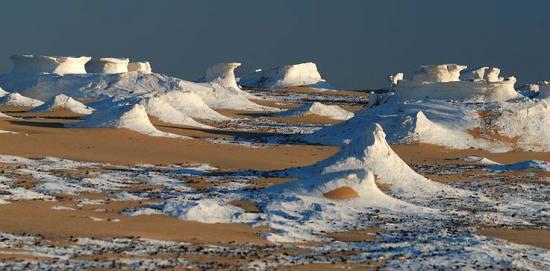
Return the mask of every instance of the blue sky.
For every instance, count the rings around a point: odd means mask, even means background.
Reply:
[[[472,67],[486,65],[501,67],[504,75],[516,75],[520,82],[532,82],[550,79],[550,1],[465,0],[461,1],[367,1],[277,0],[271,1],[243,0],[151,1],[129,0],[107,1],[45,1],[7,0],[0,3],[0,72],[10,71],[11,64],[8,58],[11,54],[82,55],[123,57],[151,61],[154,70],[187,79],[199,78],[207,66],[220,62],[234,61],[243,62],[243,71],[307,61],[316,62],[323,76],[334,85],[349,88],[378,88],[384,86],[389,73],[401,71],[410,74],[418,65],[448,63],[466,64]]]

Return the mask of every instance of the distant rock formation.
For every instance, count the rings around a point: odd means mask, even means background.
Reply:
[[[92,73],[101,73],[112,74],[123,73],[128,72],[128,68],[129,60],[128,58],[92,58],[85,66],[87,72]]]
[[[277,67],[267,70],[256,70],[254,73],[243,76],[239,82],[242,86],[265,88],[283,88],[301,86],[306,86],[322,88],[331,88],[321,76],[317,69],[316,63],[307,62],[309,63],[304,63]]]
[[[459,77],[461,71],[467,68],[467,66],[460,65],[454,64],[444,64],[438,65],[422,66],[414,72],[413,81],[420,82],[449,82],[460,81]]]
[[[152,69],[150,63],[145,61],[146,62],[129,62],[127,68],[129,73],[130,72],[134,72],[151,73],[152,71]]]
[[[513,88],[516,82],[516,78],[512,76],[505,78],[499,77],[500,69],[493,67],[484,67],[461,73],[468,66],[452,64],[442,64],[444,65],[426,66],[421,66],[414,74],[412,80],[400,80],[395,89],[395,97],[405,99],[415,99],[415,100],[428,98],[450,100],[470,100],[501,101],[508,100],[519,96],[518,92]],[[467,80],[461,82],[461,78]]]
[[[240,66],[241,66],[241,63],[220,63],[210,67],[206,71],[206,73],[203,79],[204,82],[210,82],[217,83],[223,87],[230,88],[240,89],[238,85],[235,77],[234,70]]]
[[[18,73],[53,73],[61,75],[68,74],[86,74],[85,64],[92,58],[83,56],[79,57],[58,57],[52,56],[30,55],[14,55],[9,58],[13,61],[14,66],[12,71]]]

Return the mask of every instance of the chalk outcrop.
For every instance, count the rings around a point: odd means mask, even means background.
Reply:
[[[219,63],[219,64],[209,67],[206,71],[203,81],[206,82],[213,82],[218,84],[226,88],[231,88],[240,89],[238,85],[235,77],[234,70],[240,66],[241,66],[241,63]]]
[[[92,73],[99,73],[112,74],[123,73],[128,72],[129,58],[92,58],[85,66],[87,72]]]
[[[308,86],[322,88],[328,88],[328,83],[323,79],[318,71],[315,63],[307,62],[309,63],[304,63],[277,67],[267,70],[257,70],[251,74],[243,76],[239,82],[242,86],[265,88],[283,88],[301,86]]]
[[[389,76],[388,79],[391,87],[392,86],[396,86],[398,83],[400,81],[404,79],[404,73],[397,73]]]
[[[66,124],[67,127],[93,127],[116,128],[126,128],[146,135],[158,137],[187,138],[187,137],[161,131],[154,127],[150,121],[144,106],[140,104],[135,104],[113,103],[110,107],[106,107],[99,110],[95,110],[94,113],[86,117],[84,121],[80,123],[74,123]]]
[[[37,107],[30,110],[30,112],[42,112],[51,111],[57,109],[64,109],[79,114],[87,115],[92,113],[94,109],[79,102],[68,96],[63,94],[59,94],[42,105]]]
[[[336,105],[326,105],[319,102],[313,102],[311,103],[307,103],[297,108],[275,114],[272,116],[279,117],[289,117],[306,116],[312,114],[336,120],[347,120],[353,117],[354,113],[347,111]]]
[[[550,98],[550,82],[548,81],[542,81],[537,84],[538,88],[538,98],[543,99]]]
[[[130,72],[135,72],[150,73],[153,71],[149,62],[145,61],[146,62],[129,62],[127,68],[129,73]]]
[[[499,77],[500,73],[500,69],[493,67],[484,67],[466,72],[461,76],[461,71],[467,68],[467,66],[452,64],[443,64],[445,65],[427,66],[423,66],[418,69],[413,76],[412,80],[402,80],[398,82],[395,91],[395,97],[405,99],[424,99],[428,98],[432,99],[455,100],[496,101],[503,101],[518,97],[518,92],[513,88],[516,82],[516,78],[512,76],[508,78]],[[461,77],[467,81],[460,81]]]
[[[83,56],[79,57],[60,57],[52,56],[30,55],[14,55],[10,57],[14,65],[12,72],[19,73],[32,73],[36,74],[43,73],[52,73],[61,75],[68,74],[86,74],[85,64],[92,58]]]
[[[39,100],[23,96],[20,94],[16,92],[13,93],[10,93],[1,97],[0,100],[0,106],[8,105],[11,106],[15,106],[34,107],[39,106],[45,103]]]

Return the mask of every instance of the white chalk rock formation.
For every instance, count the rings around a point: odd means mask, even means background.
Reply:
[[[129,62],[127,68],[129,73],[130,72],[135,72],[150,73],[153,71],[149,62]]]
[[[14,66],[12,71],[16,73],[53,73],[61,75],[68,74],[86,74],[85,64],[92,58],[88,57],[57,57],[51,56],[29,55],[14,55],[9,58],[13,61]]]
[[[404,73],[397,73],[389,76],[388,79],[391,87],[392,86],[396,86],[398,83],[400,81],[404,79]]]
[[[0,97],[2,97],[9,94],[10,93],[4,90],[4,89],[0,87]]]
[[[475,69],[466,71],[461,74],[460,79],[466,81],[477,81],[484,80],[485,78],[485,72],[490,68],[488,67],[482,67]]]
[[[161,130],[156,129],[150,121],[143,105],[137,104],[133,104],[113,103],[113,106],[96,110],[81,123],[76,123],[66,124],[67,127],[92,127],[115,128],[126,128],[146,135],[158,137],[187,138],[175,134],[159,131]]]
[[[128,68],[129,60],[128,58],[92,58],[85,66],[87,72],[92,73],[99,73],[112,74],[123,73],[128,72]]]
[[[222,87],[240,89],[236,81],[234,70],[240,66],[241,66],[241,63],[219,63],[219,64],[209,67],[206,71],[204,78],[204,82],[213,82],[218,84],[222,86]]]
[[[484,67],[464,73],[463,78],[469,81],[460,81],[460,71],[466,68],[467,66],[451,64],[444,65],[430,66],[422,66],[414,75],[412,80],[401,80],[395,90],[395,98],[413,100],[426,99],[459,100],[466,100],[487,102],[494,101],[503,101],[518,97],[518,92],[513,88],[516,82],[516,78],[512,76],[506,79],[499,77],[500,69],[492,67]]]
[[[311,115],[312,114],[325,117],[332,119],[339,120],[347,120],[353,117],[354,115],[353,113],[343,109],[336,105],[326,105],[319,102],[314,102],[310,103],[307,103],[295,109],[292,109],[287,111],[274,114],[273,116],[278,117],[291,117]]]
[[[196,83],[157,73],[127,72],[115,74],[93,73],[82,75],[51,76],[47,74],[38,74],[31,76],[27,74],[9,73],[0,75],[0,85],[9,91],[17,91],[26,96],[43,100],[48,100],[59,94],[65,94],[76,99],[90,98],[95,99],[104,99],[110,97],[114,97],[118,99],[131,98],[147,94],[156,94],[176,90],[192,92],[200,96],[209,107],[241,110],[260,111],[279,111],[274,108],[259,105],[249,100],[251,98],[260,99],[240,89],[224,87],[217,83],[213,82]]]
[[[444,64],[440,65],[434,65],[422,66],[414,72],[413,81],[420,82],[448,82],[459,81],[460,73],[463,70],[467,68],[467,66],[460,65],[454,64]]]
[[[30,112],[42,112],[51,111],[57,109],[65,109],[75,113],[80,114],[87,115],[92,113],[94,109],[79,102],[68,96],[63,94],[59,94],[42,105],[37,107],[30,110]]]
[[[35,107],[44,104],[42,101],[23,96],[16,92],[14,93],[10,93],[0,98],[0,104],[1,106],[5,105],[16,106]]]
[[[538,98],[543,99],[545,99],[550,98],[550,82],[548,81],[542,81],[537,84],[539,90],[538,93]]]
[[[242,90],[237,84],[236,79],[233,71],[242,64],[238,63],[221,63],[208,68],[204,77],[198,80],[202,85],[207,87],[207,89],[200,90],[195,91],[208,105],[214,108],[236,109],[256,111],[278,111],[278,109],[259,105],[249,100],[251,98],[260,99],[249,93]]]
[[[308,62],[299,64],[289,65],[274,68],[267,70],[258,70],[252,74],[243,76],[239,82],[242,86],[265,88],[283,88],[299,86],[307,86],[323,88],[328,88],[328,83],[323,79],[318,71],[315,63]]]
[[[339,152],[334,156],[307,167],[289,170],[288,175],[305,180],[301,182],[293,182],[273,188],[288,191],[310,191],[319,193],[325,193],[338,187],[345,186],[351,187],[358,192],[360,196],[368,197],[372,195],[382,196],[369,175],[374,174],[383,183],[390,185],[390,189],[397,194],[406,198],[413,198],[418,195],[424,194],[457,196],[447,194],[448,191],[461,192],[457,189],[447,188],[441,184],[430,181],[410,168],[391,148],[385,139],[386,135],[380,125],[374,124],[361,129],[361,136],[343,146]],[[384,195],[386,203],[399,206],[410,205],[391,197]],[[341,178],[348,175],[353,174],[364,177],[357,179]],[[366,192],[363,196],[361,192]]]

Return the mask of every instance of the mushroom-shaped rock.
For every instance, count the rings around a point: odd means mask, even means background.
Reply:
[[[13,61],[14,66],[12,71],[18,73],[53,73],[61,75],[68,74],[86,74],[85,64],[92,58],[83,56],[79,57],[61,57],[51,56],[29,55],[14,55],[9,58]]]
[[[128,58],[92,58],[85,66],[86,70],[91,73],[99,73],[112,74],[123,73],[128,72],[128,68],[129,60]]]
[[[129,62],[127,68],[129,73],[130,72],[135,72],[150,73],[153,71],[149,62]]]
[[[467,68],[467,66],[454,64],[443,64],[441,65],[426,66],[422,66],[417,70],[415,71],[413,77],[413,81],[422,82],[447,82],[460,81],[459,77],[461,71]]]
[[[230,88],[234,88],[239,89],[239,87],[237,84],[236,79],[234,74],[234,70],[240,66],[241,66],[241,63],[219,63],[219,64],[209,67],[206,71],[204,78],[204,82],[214,82],[219,84],[224,87]]]

